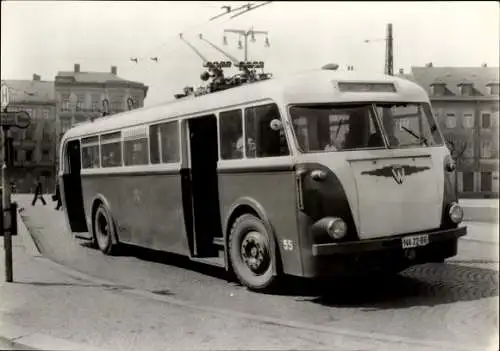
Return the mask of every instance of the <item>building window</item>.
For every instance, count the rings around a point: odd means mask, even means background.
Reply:
[[[492,191],[492,173],[490,172],[481,172],[481,191],[488,192]]]
[[[289,148],[282,128],[276,131],[270,128],[270,124],[272,120],[276,119],[280,120],[280,114],[276,104],[268,104],[266,105],[253,107],[245,109],[245,121],[246,157],[272,157],[289,155]]]
[[[219,124],[220,132],[219,130],[221,153],[221,159],[236,159],[243,158],[244,149],[243,136],[243,131],[242,114],[241,110],[235,110],[231,111],[221,112],[219,116]]]
[[[474,127],[474,117],[473,113],[470,113],[468,112],[463,114],[463,128],[466,129],[470,129]]]
[[[472,172],[463,172],[463,191],[466,192],[472,192],[474,189],[474,173]]]
[[[117,167],[122,166],[121,132],[116,132],[108,134],[101,135],[101,153],[102,167]]]
[[[462,97],[463,96],[473,96],[473,85],[471,84],[462,84],[460,87]]]
[[[62,102],[61,107],[61,111],[64,112],[69,112],[70,110],[70,103],[69,99],[64,99]]]
[[[111,102],[111,110],[115,112],[119,112],[123,110],[123,99],[121,98],[113,98]]]
[[[482,113],[481,116],[481,126],[484,130],[485,129],[491,128],[491,114],[489,113]]]
[[[33,151],[31,150],[27,150],[25,153],[25,159],[27,162],[31,162],[33,159]]]
[[[43,109],[42,114],[44,120],[48,120],[49,118],[49,110],[47,109]]]
[[[84,102],[82,100],[78,100],[76,104],[76,111],[83,111],[84,109]]]
[[[491,158],[492,156],[492,144],[491,140],[482,140],[481,143],[481,158]]]
[[[445,122],[446,124],[446,128],[451,129],[455,128],[456,126],[456,118],[455,113],[454,113],[448,112],[450,113],[446,113],[446,118]]]
[[[72,121],[69,119],[64,118],[66,119],[61,119],[61,133],[64,133],[71,128]]]
[[[50,151],[46,149],[45,148],[42,152],[42,161],[50,161]]]
[[[489,89],[490,95],[497,96],[499,95],[499,84],[489,84]]]
[[[440,83],[436,83],[431,85],[431,94],[435,96],[443,96],[445,92],[445,84]]]

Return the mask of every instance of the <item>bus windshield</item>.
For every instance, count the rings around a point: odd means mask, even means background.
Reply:
[[[404,104],[388,104],[338,105],[318,105],[296,106],[291,107],[290,111],[295,133],[300,150],[307,153],[314,152],[335,151],[380,148],[386,148],[382,135],[386,137],[391,148],[421,147],[438,145],[442,143],[440,135],[428,105],[412,103]],[[377,122],[377,116],[381,122],[382,130]]]

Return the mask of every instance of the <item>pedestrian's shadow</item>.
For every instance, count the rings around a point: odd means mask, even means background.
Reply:
[[[321,285],[318,290],[319,294],[308,301],[330,307],[362,307],[369,310],[408,308],[414,306],[432,306],[452,303],[460,301],[472,301],[490,297],[495,297],[499,296],[498,281],[498,271],[484,268],[465,266],[449,263],[433,263],[413,267],[396,276],[381,278],[373,277],[361,280],[357,279],[338,281],[330,281]]]

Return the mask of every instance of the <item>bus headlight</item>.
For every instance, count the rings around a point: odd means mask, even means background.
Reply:
[[[456,203],[452,203],[449,209],[449,216],[452,222],[457,224],[461,222],[463,218],[463,209]]]
[[[342,238],[346,235],[347,231],[347,226],[345,222],[342,219],[338,218],[333,218],[335,219],[330,219],[328,223],[326,228],[328,233],[333,239],[337,239],[337,240]]]

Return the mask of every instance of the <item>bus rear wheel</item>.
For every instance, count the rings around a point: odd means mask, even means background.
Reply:
[[[229,254],[232,267],[240,282],[251,290],[260,291],[265,291],[270,289],[275,284],[277,277],[273,272],[273,262],[274,256],[271,249],[271,243],[272,237],[261,220],[254,216],[249,214],[245,214],[236,219],[231,229],[229,241]]]
[[[116,246],[113,242],[113,238],[115,234],[115,229],[113,221],[111,216],[109,212],[102,203],[100,204],[95,213],[93,226],[94,232],[94,237],[98,247],[103,253],[110,255],[114,253]]]

